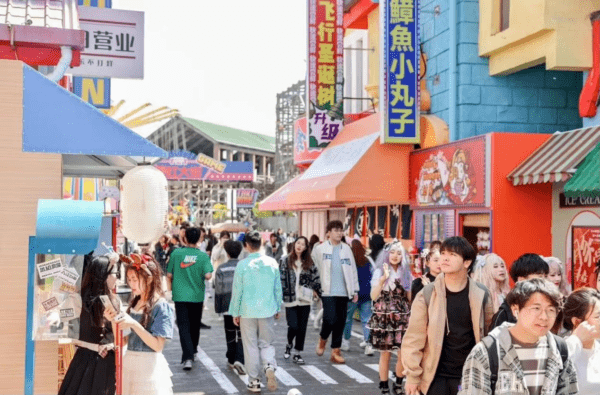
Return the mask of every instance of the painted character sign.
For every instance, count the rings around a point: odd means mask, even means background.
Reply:
[[[485,201],[485,139],[476,139],[469,141],[450,144],[443,146],[411,153],[411,174],[413,191],[411,195],[418,206],[456,206],[483,205]]]
[[[573,262],[574,266],[573,273],[573,289],[577,289],[586,286],[595,288],[596,284],[596,276],[594,272],[596,263],[600,258],[600,227],[583,227],[573,226],[572,230],[573,256]]]

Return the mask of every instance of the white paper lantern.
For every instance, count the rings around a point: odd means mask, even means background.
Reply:
[[[124,236],[140,244],[146,244],[156,241],[165,231],[166,222],[168,211],[168,199],[167,180],[164,174],[153,166],[139,166],[127,172],[121,181],[121,195],[122,231]]]

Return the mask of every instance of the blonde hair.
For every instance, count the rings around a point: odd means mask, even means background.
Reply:
[[[509,276],[505,261],[498,255],[494,253],[488,253],[483,258],[483,264],[478,272],[477,280],[487,287],[492,295],[492,304],[494,312],[498,311],[500,304],[498,296],[501,295],[504,297],[510,292]],[[506,272],[505,280],[501,283],[494,279],[493,274],[493,266],[496,264],[503,264],[505,268]]]
[[[562,263],[559,258],[553,257],[542,257],[546,262],[548,265],[550,270],[552,269],[551,266],[554,265],[559,269],[561,277],[561,280],[559,286],[559,290],[563,295],[568,296],[569,293],[567,289],[567,282],[564,268]]]

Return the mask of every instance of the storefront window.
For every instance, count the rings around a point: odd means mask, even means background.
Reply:
[[[510,13],[510,0],[500,0],[500,31],[503,31],[508,29],[509,27]]]

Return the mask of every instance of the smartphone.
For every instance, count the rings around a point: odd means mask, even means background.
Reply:
[[[123,316],[122,312],[117,312],[113,305],[112,304],[109,297],[106,295],[100,295],[100,298],[106,310],[113,311],[116,315],[114,318],[115,322],[116,321],[120,320]]]

